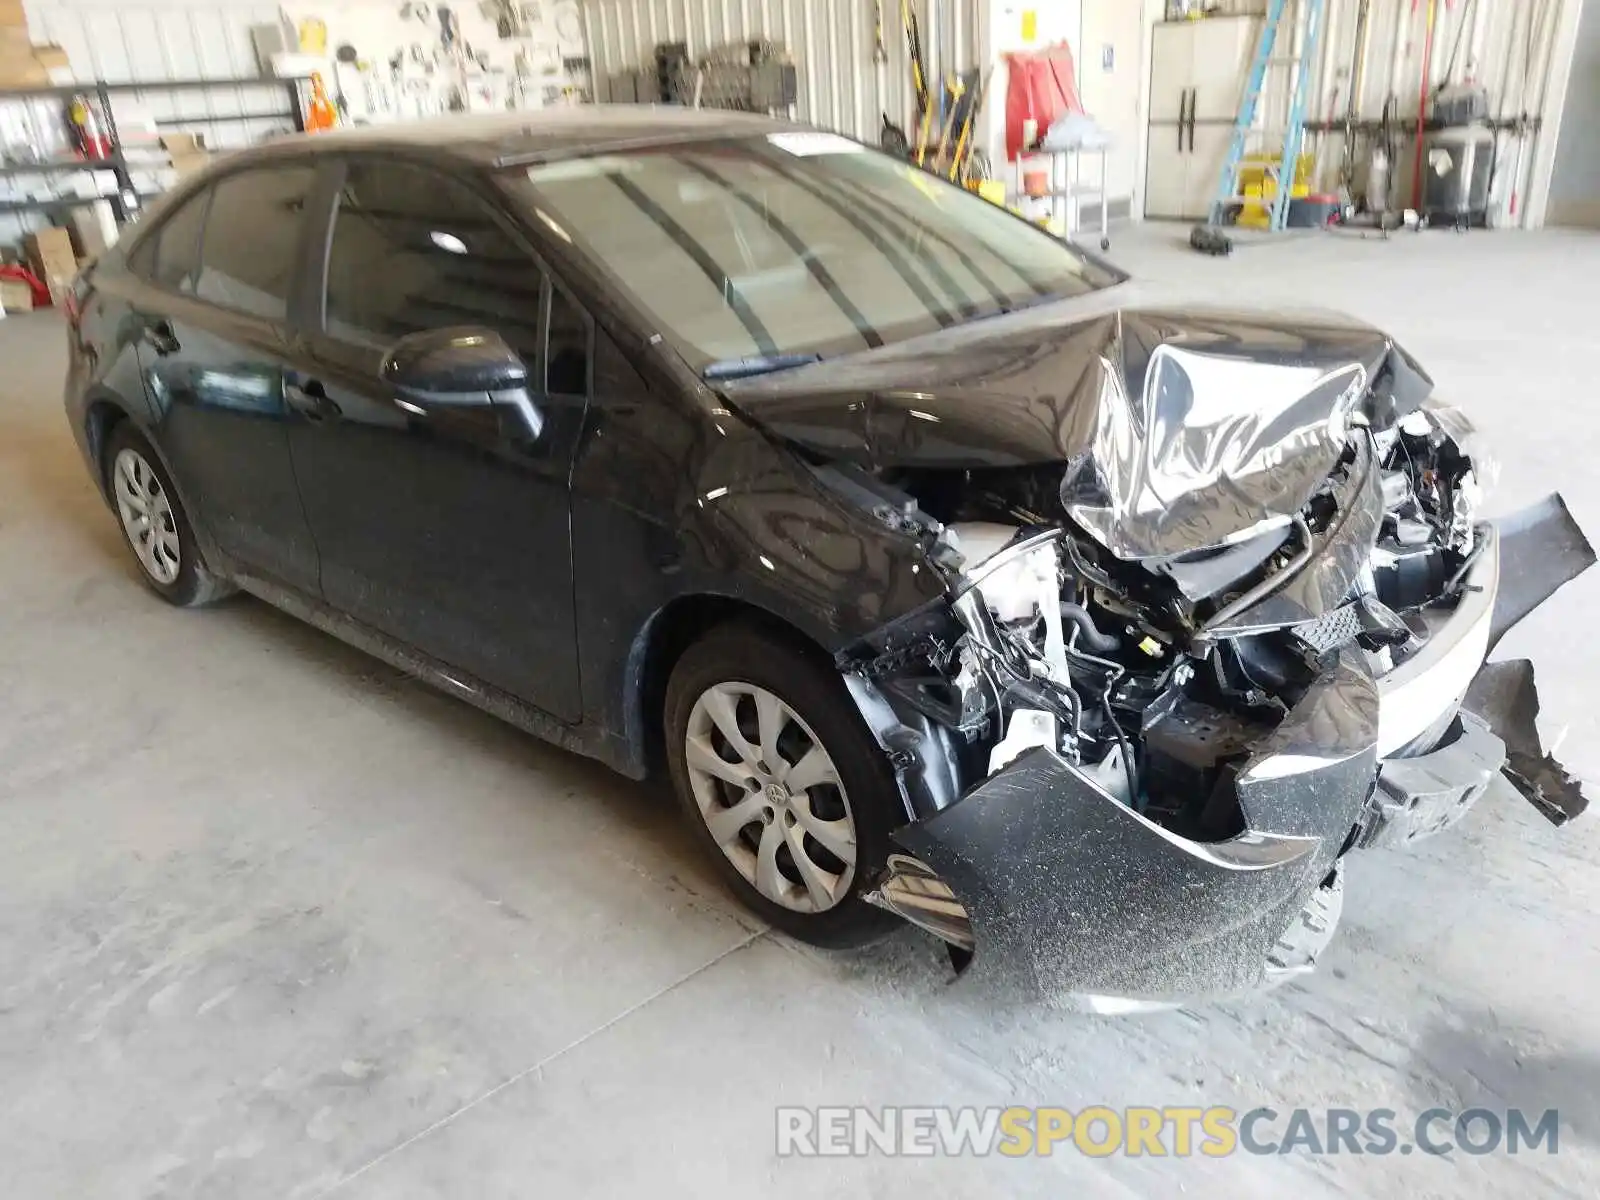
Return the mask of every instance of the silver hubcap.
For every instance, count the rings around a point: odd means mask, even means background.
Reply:
[[[849,802],[832,759],[807,724],[780,697],[755,685],[730,682],[712,686],[699,697],[690,713],[685,740],[687,773],[699,812],[714,840],[744,878],[768,900],[799,913],[831,910],[847,895],[854,873],[857,837]]]
[[[181,566],[179,538],[170,501],[151,467],[137,451],[125,448],[119,451],[113,465],[113,490],[124,532],[142,567],[149,577],[159,584],[170,585],[176,580]]]

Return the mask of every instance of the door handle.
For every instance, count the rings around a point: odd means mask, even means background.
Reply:
[[[145,325],[141,332],[141,339],[152,348],[157,355],[164,357],[179,352],[182,348],[169,321],[161,320]]]
[[[1190,87],[1190,95],[1188,129],[1188,150],[1192,153],[1195,148],[1195,129],[1197,120],[1198,98],[1198,87]]]
[[[1180,91],[1180,106],[1179,119],[1177,125],[1177,148],[1180,154],[1184,151],[1184,136],[1187,117],[1189,89],[1185,88]]]
[[[319,422],[327,418],[340,416],[342,412],[338,404],[328,397],[322,384],[316,380],[310,380],[303,384],[286,383],[284,387],[284,398],[289,405],[310,420]]]

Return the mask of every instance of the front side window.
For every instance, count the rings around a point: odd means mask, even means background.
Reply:
[[[544,278],[536,263],[508,236],[487,206],[470,188],[429,171],[397,163],[352,161],[339,199],[328,257],[325,320],[328,333],[340,340],[385,349],[407,334],[449,326],[479,326],[497,330],[531,367],[540,361],[540,293]]]
[[[200,297],[227,308],[272,320],[286,319],[289,292],[294,275],[307,198],[314,182],[314,170],[308,166],[251,169],[226,177],[217,184],[205,226],[199,276],[195,291]]]
[[[537,221],[585,253],[605,277],[646,311],[686,358],[697,366],[755,357],[825,355],[869,348],[1049,299],[1079,295],[1122,279],[1071,247],[981,199],[907,164],[831,134],[798,132],[634,150],[513,168],[503,177]]]

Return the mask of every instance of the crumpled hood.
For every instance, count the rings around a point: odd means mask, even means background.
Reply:
[[[1134,305],[1124,288],[1060,302],[794,370],[730,383],[720,389],[733,405],[770,432],[825,456],[873,469],[896,467],[968,469],[1063,463],[1062,501],[1068,514],[1119,557],[1138,560],[1226,544],[1299,511],[1337,463],[1355,413],[1379,429],[1418,406],[1431,390],[1431,380],[1389,337],[1370,326],[1336,314],[1255,312],[1185,305]]]

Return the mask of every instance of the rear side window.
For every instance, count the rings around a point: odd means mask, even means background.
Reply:
[[[136,275],[161,286],[178,291],[192,291],[199,271],[201,238],[211,192],[206,190],[188,200],[137,246],[129,260],[129,269]]]
[[[273,320],[285,320],[297,260],[307,198],[312,188],[315,174],[310,166],[252,169],[228,177],[217,184],[204,231],[201,267],[195,293],[217,305]]]
[[[497,330],[531,367],[539,361],[541,270],[500,226],[486,202],[470,188],[441,175],[399,163],[351,161],[339,200],[328,257],[326,295],[326,327],[333,337],[382,349],[410,333],[456,325],[479,325]]]

